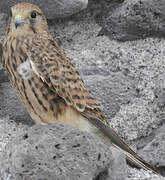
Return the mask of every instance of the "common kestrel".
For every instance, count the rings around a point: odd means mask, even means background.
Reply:
[[[41,123],[53,123],[55,122],[65,124],[76,127],[82,130],[98,135],[106,144],[114,146],[121,149],[125,152],[127,159],[137,166],[153,171],[154,173],[158,173],[158,170],[153,166],[149,164],[136,154],[117,134],[110,126],[100,109],[100,102],[93,98],[87,89],[82,79],[77,70],[66,55],[63,50],[60,49],[58,45],[49,33],[46,19],[41,10],[35,5],[28,3],[20,3],[11,7],[11,15],[10,22],[7,29],[6,35],[3,41],[3,54],[2,63],[9,75],[10,80],[13,85],[16,92],[25,107],[34,121]]]

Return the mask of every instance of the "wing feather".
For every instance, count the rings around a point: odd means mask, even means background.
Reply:
[[[28,55],[31,61],[31,65],[33,70],[35,74],[41,78],[49,87],[65,100],[67,104],[73,106],[79,111],[83,112],[86,107],[93,109],[101,107],[100,102],[99,102],[92,97],[88,91],[82,79],[74,65],[73,65],[69,59],[65,54],[57,45],[53,39],[47,37],[41,36],[37,36],[36,34],[36,36],[32,38],[32,41],[30,46],[27,42],[27,49]]]

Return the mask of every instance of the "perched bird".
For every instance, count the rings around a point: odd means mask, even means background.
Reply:
[[[115,132],[111,127],[108,120],[104,116],[100,109],[100,102],[99,102],[91,96],[77,70],[63,51],[59,47],[48,31],[48,27],[46,19],[41,10],[35,5],[28,3],[20,3],[11,7],[11,15],[6,34],[3,43],[3,51],[2,64],[7,71],[11,82],[18,96],[34,121],[41,123],[53,123],[55,122],[65,124],[76,127],[80,129],[97,135],[108,145],[112,145],[124,151],[127,157],[127,159],[137,166],[158,173],[158,170],[153,166],[149,164],[135,153]]]

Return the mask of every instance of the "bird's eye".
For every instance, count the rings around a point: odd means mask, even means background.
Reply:
[[[31,18],[34,19],[35,19],[37,15],[36,12],[32,11],[34,12],[31,12]]]

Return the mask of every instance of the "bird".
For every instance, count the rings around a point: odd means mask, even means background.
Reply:
[[[75,127],[93,134],[97,135],[103,142],[109,146],[114,146],[122,150],[126,155],[128,161],[132,163],[137,167],[152,171],[154,173],[159,173],[158,169],[144,160],[127,145],[118,135],[113,129],[110,124],[110,121],[106,119],[101,109],[101,103],[93,97],[85,85],[85,84],[76,68],[73,64],[71,60],[59,46],[49,32],[47,20],[40,8],[33,4],[24,2],[13,5],[10,9],[9,21],[4,39],[2,45],[3,54],[2,55],[2,64],[7,72],[12,85],[17,95],[33,120],[37,123],[47,124],[50,123],[58,123]]]

